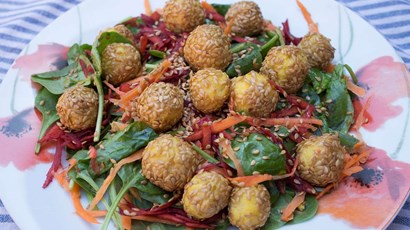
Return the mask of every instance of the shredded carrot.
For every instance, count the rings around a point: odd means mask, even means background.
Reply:
[[[131,103],[131,101],[138,97],[149,85],[155,82],[158,82],[165,71],[170,67],[172,63],[167,59],[165,59],[158,67],[146,76],[141,79],[139,79],[138,78],[139,84],[126,93],[119,94],[121,99],[117,100],[111,100],[114,104],[114,102],[123,109],[127,109]]]
[[[213,6],[205,1],[202,1],[201,4],[204,9],[209,11],[212,12],[217,12]]]
[[[367,119],[365,118],[365,114],[370,105],[371,99],[373,97],[369,97],[366,101],[364,105],[357,116],[354,123],[351,128],[352,130],[357,131],[365,124],[367,123]]]
[[[121,220],[123,229],[127,230],[131,230],[132,228],[132,224],[131,226],[132,219],[128,216],[121,215]]]
[[[119,90],[119,89],[115,87],[106,80],[102,81],[104,82],[104,84],[116,93],[121,96],[122,95],[125,93]]]
[[[203,136],[203,131],[201,130],[199,130],[195,132],[191,135],[184,139],[187,141],[193,141],[200,140]]]
[[[359,164],[362,159],[368,158],[368,157],[373,150],[373,148],[369,148],[356,155],[352,156],[350,160],[347,162],[345,162],[345,166],[344,169],[346,169],[350,168]]]
[[[142,37],[141,35],[140,44],[140,51],[142,55],[144,53],[148,43],[148,39],[147,37],[143,35]]]
[[[128,125],[128,124],[120,122],[114,121],[111,124],[111,132],[116,132],[124,130]]]
[[[104,181],[100,188],[91,202],[88,208],[88,210],[93,210],[103,197],[106,191],[114,178],[123,165],[139,160],[143,157],[142,156],[143,149],[141,149],[126,158],[125,158],[120,161],[112,167],[109,174]]]
[[[345,76],[346,83],[347,89],[356,95],[360,97],[364,97],[366,93],[366,90],[364,88],[360,87],[355,84],[349,79]]]
[[[218,133],[223,131],[237,124],[246,120],[246,117],[244,116],[234,115],[236,116],[230,116],[218,122],[213,123],[211,127],[212,133]]]
[[[107,212],[107,210],[94,210],[90,211],[86,211],[89,212],[90,215],[94,217],[102,217],[106,216]]]
[[[211,134],[212,136],[211,127],[208,125],[204,125],[202,128],[203,133],[202,140],[202,149],[205,149],[208,148],[206,147],[211,145]]]
[[[232,183],[242,187],[246,187],[253,186],[266,181],[273,180],[278,180],[290,177],[294,175],[296,171],[299,161],[297,158],[294,163],[294,165],[291,172],[287,174],[279,175],[262,174],[260,175],[243,176],[232,178],[228,178]]]
[[[67,172],[71,170],[76,164],[76,162],[77,162],[75,158],[71,158],[68,160],[69,166],[69,168],[68,166]]]
[[[237,171],[237,176],[240,177],[244,176],[245,175],[242,167],[241,161],[237,158],[235,153],[231,146],[231,144],[229,140],[221,140],[219,144],[222,148],[223,151],[233,162]]]
[[[266,181],[273,180],[273,176],[269,174],[259,174],[261,175],[242,176],[241,177],[229,178],[229,179],[232,183],[242,187],[246,187],[253,186]]]
[[[89,157],[92,158],[96,158],[97,156],[97,149],[93,146],[89,146],[89,150],[88,154],[89,152]]]
[[[69,191],[69,184],[67,180],[67,173],[68,171],[66,170],[64,170],[60,172],[55,172],[54,171],[53,176],[60,185],[62,187],[67,191]]]
[[[287,117],[283,118],[271,118],[263,119],[248,117],[247,121],[251,124],[257,126],[268,126],[281,125],[285,126],[289,128],[303,124],[313,124],[317,125],[322,126],[323,124],[322,120],[314,118],[291,118]]]
[[[144,5],[146,13],[146,15],[150,16],[152,13],[151,4],[150,6],[150,1],[148,0],[144,0]]]
[[[74,183],[74,185],[71,190],[71,197],[77,214],[83,218],[85,220],[90,223],[98,224],[98,222],[96,218],[91,215],[88,211],[84,209],[81,203],[80,199],[81,195],[80,191],[80,187],[78,184]]]
[[[234,22],[235,16],[231,18],[228,22],[224,30],[224,34],[227,35],[229,35],[231,33]]]
[[[314,22],[311,16],[311,15],[304,5],[299,1],[301,0],[296,0],[298,6],[302,12],[304,17],[308,24],[310,33],[311,32],[315,32],[318,33],[319,31],[317,23]]]
[[[296,209],[304,202],[306,193],[304,192],[302,192],[295,195],[295,196],[289,204],[282,210],[283,212],[281,218],[282,221],[287,221],[285,222],[292,220],[294,215],[293,214]]]
[[[347,169],[343,170],[342,174],[343,173],[346,176],[350,176],[355,173],[359,172],[363,170],[363,167],[359,166],[354,166],[352,167],[351,167]]]

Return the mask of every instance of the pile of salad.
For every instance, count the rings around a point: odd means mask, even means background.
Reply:
[[[55,146],[54,160],[44,182],[44,189],[55,179],[70,193],[77,214],[90,223],[102,222],[102,229],[107,229],[111,222],[119,229],[167,228],[226,229],[229,225],[241,229],[270,229],[306,221],[317,213],[318,199],[330,192],[344,179],[361,171],[372,149],[350,133],[365,123],[362,107],[355,110],[352,101],[365,94],[349,65],[332,64],[335,50],[326,36],[322,35],[305,7],[297,2],[309,26],[309,32],[301,38],[292,35],[287,21],[278,27],[264,18],[258,5],[251,1],[241,1],[231,5],[206,3],[195,0],[168,0],[162,9],[152,12],[146,0],[147,13],[130,18],[100,32],[92,44],[74,44],[68,51],[65,67],[60,70],[32,75],[32,81],[42,85],[35,99],[36,109],[42,113],[42,126],[36,151],[51,145]],[[89,199],[80,199],[83,194]]]

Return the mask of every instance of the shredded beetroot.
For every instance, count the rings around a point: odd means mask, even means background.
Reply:
[[[305,99],[293,95],[289,95],[287,98],[288,102],[293,105],[294,105],[303,110],[305,110],[306,111],[302,114],[302,117],[307,118],[308,118],[312,117],[315,109],[315,107],[307,102]]]
[[[57,142],[56,147],[56,149],[53,161],[51,166],[46,175],[46,178],[43,184],[42,188],[46,188],[52,181],[54,177],[53,174],[57,172],[61,165],[62,154],[63,150],[61,143]]]
[[[302,39],[303,38],[293,36],[290,31],[290,29],[289,24],[287,19],[286,21],[282,23],[283,27],[282,31],[284,36],[285,43],[286,45],[293,44],[297,46]]]
[[[225,20],[224,16],[221,15],[217,12],[212,10],[212,11],[208,9],[205,9],[206,17],[206,18],[215,22],[218,22],[225,23],[226,20]]]
[[[292,116],[298,113],[299,111],[297,106],[290,106],[292,107],[282,109],[277,111],[275,111],[271,114],[271,118],[280,118]]]

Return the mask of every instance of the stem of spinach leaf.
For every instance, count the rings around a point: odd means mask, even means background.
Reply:
[[[197,145],[193,144],[192,145],[193,149],[205,159],[211,163],[218,163],[219,161],[214,158],[210,155],[198,147]]]
[[[276,33],[272,38],[261,47],[261,53],[263,57],[265,57],[270,49],[273,47],[279,38],[279,37]]]
[[[276,29],[276,32],[279,37],[280,45],[283,46],[285,45],[285,43],[284,39],[282,35],[282,33],[280,29]]]
[[[99,101],[98,106],[98,112],[96,126],[94,134],[94,142],[98,142],[100,138],[102,122],[103,117],[104,103],[104,94],[101,80],[100,76],[96,76],[94,80],[94,84],[96,85],[98,93],[98,97]]]

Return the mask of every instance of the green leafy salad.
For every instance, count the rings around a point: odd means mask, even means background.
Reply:
[[[318,208],[318,199],[330,192],[344,179],[360,171],[369,153],[365,144],[348,132],[358,128],[365,122],[360,114],[356,113],[352,102],[364,93],[349,66],[333,63],[334,51],[329,39],[321,34],[304,6],[298,1],[301,11],[309,24],[310,31],[302,38],[291,35],[287,20],[279,27],[264,18],[258,5],[251,1],[241,1],[231,5],[215,4],[193,0],[168,0],[162,9],[126,19],[110,28],[103,28],[92,44],[74,44],[69,48],[65,67],[56,71],[34,74],[31,79],[42,86],[35,99],[36,109],[42,113],[42,126],[35,152],[50,143],[56,146],[54,160],[43,184],[44,189],[54,180],[70,193],[77,214],[89,223],[102,223],[102,229],[107,229],[111,223],[118,229],[227,229],[230,225],[242,229],[275,229],[287,224],[298,224],[314,217]]]

